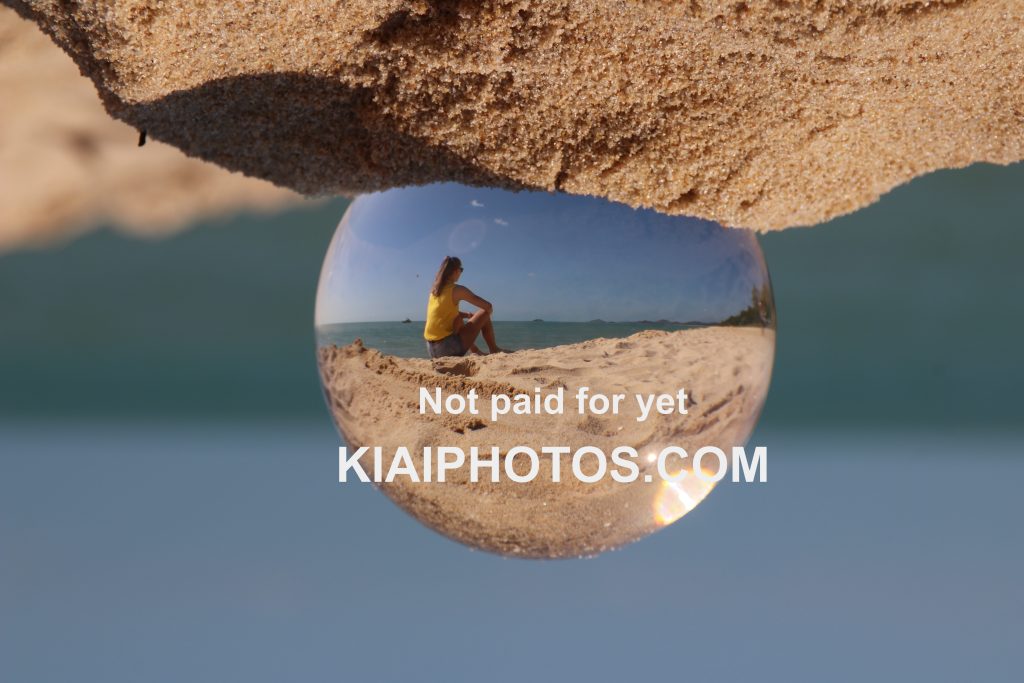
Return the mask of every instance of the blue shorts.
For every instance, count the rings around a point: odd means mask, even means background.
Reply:
[[[467,351],[464,347],[458,334],[454,333],[438,341],[427,341],[427,346],[428,352],[431,358],[436,358],[448,356],[464,356]]]

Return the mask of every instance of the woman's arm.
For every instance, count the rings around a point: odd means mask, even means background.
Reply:
[[[460,285],[456,285],[453,291],[453,296],[456,301],[465,301],[481,309],[485,310],[489,313],[493,312],[493,305],[483,298],[476,295],[466,287]]]

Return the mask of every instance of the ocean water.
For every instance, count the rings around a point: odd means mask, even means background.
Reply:
[[[667,322],[611,322],[598,320],[587,322],[505,321],[494,321],[495,333],[499,345],[510,349],[543,348],[580,342],[598,338],[623,338],[644,330],[660,330],[673,331],[703,327],[698,324]],[[412,321],[408,323],[396,322],[371,322],[326,324],[317,328],[317,345],[348,345],[359,337],[367,347],[377,349],[386,354],[402,357],[428,357],[423,335],[424,321]],[[482,337],[477,340],[481,349],[486,350]]]

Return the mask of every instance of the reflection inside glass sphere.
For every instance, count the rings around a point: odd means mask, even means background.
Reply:
[[[692,454],[709,445],[728,453],[749,438],[767,394],[775,348],[774,308],[767,268],[754,234],[691,218],[670,217],[593,198],[535,192],[513,192],[445,184],[375,193],[355,199],[340,223],[323,265],[316,303],[318,355],[326,400],[349,450],[380,447],[360,463],[368,473],[376,462],[386,474],[408,450],[421,482],[405,475],[377,485],[397,504],[431,528],[472,547],[523,557],[563,557],[596,554],[642,537],[677,520],[699,504],[715,484],[693,474],[693,458],[658,458],[673,446]],[[429,483],[421,466],[424,450],[445,448],[444,481],[439,481],[437,459]],[[612,453],[625,446],[634,453],[632,477],[615,478]],[[483,462],[494,457],[500,478],[492,482],[492,470],[467,457],[477,449]],[[475,395],[474,412],[464,400]]]

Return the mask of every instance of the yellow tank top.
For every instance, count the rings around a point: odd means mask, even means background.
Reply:
[[[426,321],[424,329],[424,338],[429,341],[439,341],[454,333],[454,322],[459,310],[458,305],[453,296],[454,282],[443,287],[439,296],[435,296],[431,293],[428,298]]]

